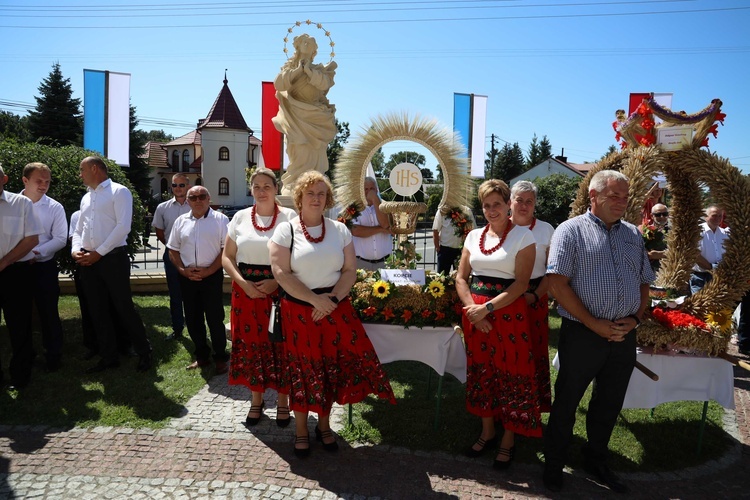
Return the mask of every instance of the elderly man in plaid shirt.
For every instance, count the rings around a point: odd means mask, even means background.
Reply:
[[[544,484],[550,490],[559,491],[562,487],[567,448],[571,440],[577,407],[588,385],[594,380],[594,389],[587,413],[587,430],[588,442],[582,450],[584,457],[584,469],[614,491],[625,493],[630,489],[606,466],[609,439],[622,406],[636,358],[636,330],[649,302],[649,285],[654,278],[640,233],[635,226],[621,220],[628,205],[628,178],[619,172],[604,169],[592,177],[589,185],[590,211],[562,223],[554,233],[550,248],[547,271],[552,291],[559,304],[559,311],[562,318],[558,350],[560,369],[555,386],[555,396],[545,436],[544,452],[545,458]]]

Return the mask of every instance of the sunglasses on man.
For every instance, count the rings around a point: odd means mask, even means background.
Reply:
[[[668,216],[668,212],[660,212],[658,213],[654,213],[653,216],[658,217],[664,217]]]
[[[178,187],[182,188],[186,187],[186,184],[184,183],[172,183],[172,187]]]
[[[187,197],[189,201],[195,201],[199,200],[204,201],[208,198],[208,195],[204,193],[197,195],[191,195]]]

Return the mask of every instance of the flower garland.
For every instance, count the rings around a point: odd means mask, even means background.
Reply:
[[[359,208],[357,203],[351,203],[345,210],[338,215],[337,220],[347,226],[351,231],[353,224],[353,220],[357,218],[361,215],[361,211]]]
[[[463,240],[473,228],[473,225],[471,221],[459,207],[451,207],[448,214],[450,218],[451,222],[454,227],[454,233]]]
[[[432,272],[428,272],[426,285],[404,285],[398,286],[380,279],[379,272],[358,270],[357,280],[350,294],[352,304],[363,322],[392,324],[407,327],[443,327],[461,323],[462,305],[455,290],[455,273],[449,277]]]

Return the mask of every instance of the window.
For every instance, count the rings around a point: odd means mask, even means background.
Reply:
[[[190,154],[188,149],[185,149],[182,154],[182,168],[183,172],[188,172],[189,167],[190,163]]]
[[[166,178],[162,178],[160,184],[160,193],[162,194],[166,194],[170,192],[169,185],[169,184]]]
[[[179,152],[175,149],[172,154],[172,160],[171,165],[173,173],[174,172],[178,172],[179,170]]]
[[[219,150],[219,160],[222,161],[230,161],[229,150],[228,148],[223,146]]]
[[[199,185],[197,186],[203,185],[202,179],[201,177],[197,177],[196,180],[195,185]]]
[[[219,195],[229,195],[229,181],[227,178],[223,177],[219,180]]]

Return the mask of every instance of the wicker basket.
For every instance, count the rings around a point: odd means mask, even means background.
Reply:
[[[427,205],[423,203],[411,202],[382,202],[379,209],[384,213],[388,214],[392,233],[397,234],[411,234],[415,232],[418,215],[427,212]]]

